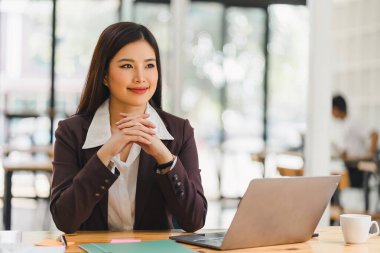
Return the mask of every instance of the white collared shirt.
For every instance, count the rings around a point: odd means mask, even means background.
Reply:
[[[348,158],[354,158],[361,157],[365,156],[369,154],[370,140],[371,133],[377,131],[376,128],[363,124],[359,121],[348,116],[343,120],[338,120],[334,118],[332,120],[331,135],[331,139],[332,153],[337,156],[346,151]]]
[[[135,213],[135,199],[137,179],[139,163],[139,158],[141,150],[140,146],[134,143],[131,148],[126,162],[120,161],[120,155],[115,156],[110,160],[114,163],[114,167],[112,171],[114,171],[115,167],[119,170],[120,174],[118,178],[110,188],[108,194],[108,225],[110,230],[115,231],[133,230]],[[97,110],[91,123],[82,149],[87,149],[100,146],[106,143],[111,136],[111,132],[109,106],[109,99],[107,99]],[[167,130],[162,120],[154,108],[148,103],[146,109],[146,113],[150,114],[149,120],[156,126],[155,130],[158,137],[162,140],[174,140],[172,136]]]

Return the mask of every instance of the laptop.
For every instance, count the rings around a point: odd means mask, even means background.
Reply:
[[[340,181],[340,175],[335,176],[313,177],[291,177],[260,179],[253,179],[250,183],[240,203],[230,226],[226,232],[220,233],[211,233],[171,236],[169,238],[178,242],[191,244],[221,250],[225,250],[256,247],[305,242],[311,238],[328,204]]]

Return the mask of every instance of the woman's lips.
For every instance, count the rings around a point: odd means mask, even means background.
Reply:
[[[143,94],[147,92],[148,91],[148,87],[143,87],[145,88],[129,88],[127,89],[134,93],[139,94]]]

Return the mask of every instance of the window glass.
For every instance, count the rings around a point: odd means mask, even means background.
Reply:
[[[230,149],[234,150],[238,149],[250,152],[260,152],[263,148],[263,143],[262,139],[263,129],[262,121],[263,115],[263,79],[265,63],[264,53],[265,13],[263,10],[255,8],[229,8],[227,11],[227,41],[224,47],[224,72],[226,76],[227,86],[227,98],[226,109],[223,114],[223,119],[226,135],[226,141],[231,141],[231,145]]]
[[[67,0],[57,2],[57,13],[56,64],[55,68],[56,74],[56,110],[60,113],[62,117],[68,116],[74,113],[79,102],[80,96],[90,64],[92,55],[101,32],[108,26],[116,22],[118,18],[117,11],[120,2],[116,0]]]
[[[308,37],[309,27],[308,12],[307,7],[303,6],[281,5],[273,5],[269,8],[270,22],[269,68],[268,79],[269,84],[268,123],[268,147],[272,149],[300,149],[303,145],[303,137],[306,126],[306,106],[308,75],[308,56],[309,44]]]
[[[266,13],[262,9],[254,8],[240,8],[234,7],[227,9],[226,22],[226,42],[223,47],[224,58],[223,65],[223,71],[226,81],[226,88],[225,93],[226,99],[222,116],[225,136],[223,146],[223,160],[222,195],[229,197],[238,197],[243,195],[249,183],[252,178],[262,176],[262,168],[261,164],[253,163],[251,159],[251,154],[260,152],[264,147],[262,136],[263,134],[263,80],[265,63],[264,52],[265,17]]]
[[[49,132],[50,124],[46,115],[47,111],[50,88],[51,48],[51,19],[52,1],[44,0],[37,1],[29,0],[1,0],[0,5],[0,95],[1,111],[5,111],[6,117],[2,114],[4,125],[4,130],[0,134],[3,141],[12,146],[27,147],[34,144],[45,144],[49,142]],[[36,115],[42,117],[29,117],[21,119],[15,115],[30,115],[28,116]],[[25,125],[29,126],[27,129]]]
[[[44,1],[20,0],[16,1],[6,0],[0,1],[1,23],[0,35],[1,41],[0,48],[1,52],[0,57],[0,71],[3,81],[1,85],[5,96],[6,110],[14,112],[35,111],[42,112],[46,111],[46,100],[49,90],[50,85],[51,29],[50,23],[51,19],[51,10],[52,6],[51,1]],[[45,98],[44,100],[39,98]]]
[[[221,98],[221,92],[224,85],[224,76],[222,66],[223,61],[222,44],[223,5],[215,3],[190,3],[186,19],[185,40],[183,45],[184,51],[183,53],[184,57],[183,70],[184,82],[182,86],[181,108],[185,118],[189,118],[192,125],[194,127],[202,173],[203,186],[207,197],[219,196],[219,192],[218,171],[221,164],[221,154],[220,150],[222,129],[221,115],[222,111]]]

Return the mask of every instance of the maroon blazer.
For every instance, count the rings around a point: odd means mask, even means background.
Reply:
[[[188,121],[174,116],[163,111],[156,109],[174,140],[163,141],[170,151],[177,156],[177,162],[171,171],[165,175],[158,175],[154,169],[157,164],[154,158],[141,149],[136,189],[135,217],[134,230],[160,230],[173,228],[173,217],[177,221],[178,225],[186,231],[196,231],[204,226],[207,210],[207,202],[203,193],[196,145],[193,130]],[[53,174],[50,208],[53,219],[58,229],[67,233],[72,233],[78,230],[108,230],[108,190],[118,177],[117,173],[113,174],[99,159],[96,154],[100,147],[88,149],[82,149],[92,117],[81,115],[76,115],[60,122],[55,134],[56,140],[54,147]]]

